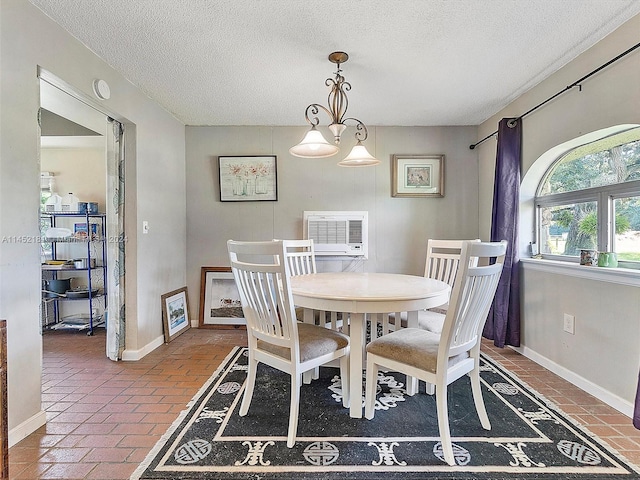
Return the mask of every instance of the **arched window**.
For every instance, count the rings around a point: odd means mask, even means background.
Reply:
[[[640,128],[634,128],[581,146],[567,152],[553,163],[539,184],[535,199],[537,227],[537,243],[544,258],[574,260],[578,259],[582,249],[616,253],[620,267],[640,268]]]

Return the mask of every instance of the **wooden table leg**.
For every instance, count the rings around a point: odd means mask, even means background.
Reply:
[[[363,361],[363,355],[364,337],[365,329],[364,314],[360,313],[350,313],[350,349],[351,353],[350,358],[350,418],[362,418],[362,398],[363,394],[362,385]]]
[[[407,394],[412,396],[416,394],[418,390],[418,378],[407,375],[406,380],[406,386]],[[418,311],[412,311],[407,313],[407,324],[408,328],[418,328]]]
[[[315,324],[314,313],[314,309],[304,308],[303,313],[303,323]],[[303,373],[303,384],[310,384],[314,376],[314,371],[310,370]]]

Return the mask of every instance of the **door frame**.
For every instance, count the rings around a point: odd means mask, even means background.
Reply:
[[[124,143],[124,151],[132,154],[125,156],[127,165],[131,164],[134,158],[133,149],[128,149],[129,144],[135,145],[135,125],[119,114],[107,108],[87,95],[81,92],[68,83],[42,67],[38,66],[37,75],[40,89],[40,82],[45,82],[59,90],[64,94],[92,109],[105,117],[103,128],[105,139],[105,157],[107,153],[106,138],[106,128],[112,128],[107,116],[121,123],[125,129],[121,139]],[[135,214],[135,207],[133,207],[128,195],[125,194],[125,231],[130,232],[131,219],[136,217],[129,214]],[[116,267],[116,260],[108,257],[108,276],[113,275]],[[130,281],[125,281],[125,306],[130,295],[131,285]],[[125,193],[130,182],[130,178],[135,178],[135,168],[132,168],[133,176],[125,175]],[[107,201],[116,193],[107,187],[106,195]],[[128,259],[132,258],[129,254],[133,245],[127,243],[125,247]],[[110,345],[109,328],[107,330],[106,346]],[[127,233],[127,240],[135,242],[135,234],[133,237]],[[125,260],[127,268],[134,262]],[[125,277],[129,279],[128,271],[125,267]],[[131,321],[136,316],[125,315]],[[39,105],[42,106],[42,99],[40,99]],[[37,154],[40,155],[40,147]],[[136,278],[134,273],[132,280]]]

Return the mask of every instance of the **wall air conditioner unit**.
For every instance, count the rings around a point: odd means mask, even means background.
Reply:
[[[303,220],[303,234],[305,239],[314,239],[315,256],[343,256],[368,258],[368,212],[364,211],[304,211]]]

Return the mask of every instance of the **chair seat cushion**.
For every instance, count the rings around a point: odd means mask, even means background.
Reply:
[[[404,328],[380,337],[368,344],[366,348],[367,352],[373,354],[421,369],[435,374],[437,366],[437,357],[440,339],[440,335],[426,330],[411,328]],[[466,352],[455,357],[449,359],[450,366],[469,357]]]
[[[447,311],[439,307],[418,311],[418,326],[423,329],[431,331],[435,333],[441,333]],[[407,328],[408,324],[407,312],[401,312],[401,328]],[[395,313],[389,313],[389,323],[395,326]]]
[[[303,362],[331,353],[346,347],[349,345],[349,337],[337,331],[314,325],[305,323],[297,323],[298,331],[300,354],[300,360]],[[291,359],[290,350],[289,348],[274,345],[262,340],[257,340],[257,348],[289,360]]]
[[[418,324],[419,328],[441,335],[446,315],[445,314],[430,310],[422,310],[418,312]]]

